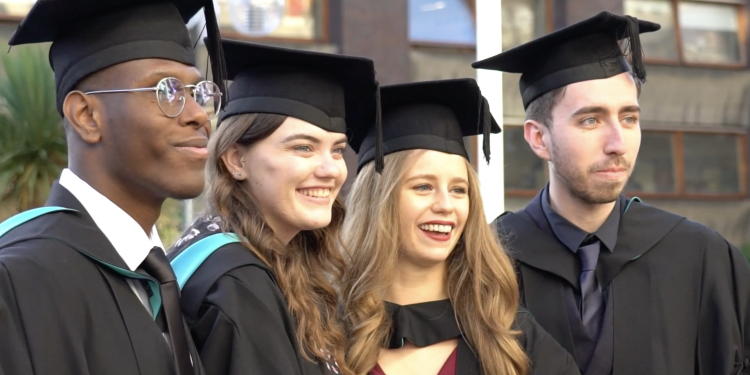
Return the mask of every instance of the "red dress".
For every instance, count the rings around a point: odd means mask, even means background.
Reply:
[[[457,357],[457,353],[458,349],[456,348],[450,355],[440,370],[437,375],[455,375],[456,373]],[[387,375],[381,368],[377,363],[376,366],[371,370],[370,375]]]

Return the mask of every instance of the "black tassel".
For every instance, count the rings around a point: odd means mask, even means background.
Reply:
[[[205,41],[206,47],[211,61],[212,75],[213,82],[217,84],[222,94],[221,109],[225,107],[227,100],[226,82],[227,76],[224,53],[221,42],[221,38],[218,21],[213,5],[213,0],[206,0],[204,7],[204,13],[206,20],[206,25],[207,37]]]
[[[376,154],[375,158],[376,166],[376,171],[379,175],[383,170],[384,166],[383,143],[382,117],[381,110],[381,104],[380,85],[376,81],[376,91],[375,95],[376,105],[375,125],[376,129],[376,143],[375,148]]]
[[[490,156],[491,152],[490,147],[490,136],[491,132],[492,120],[491,114],[488,102],[483,96],[481,102],[481,112],[480,121],[482,121],[483,147],[483,152],[485,159],[488,165],[490,162]]]
[[[627,30],[631,62],[635,76],[643,82],[646,82],[646,71],[643,62],[644,54],[640,40],[639,24],[637,18],[626,16],[627,22]]]

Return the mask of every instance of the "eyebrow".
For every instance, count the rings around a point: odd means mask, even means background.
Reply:
[[[297,133],[289,136],[282,140],[282,143],[285,143],[296,140],[306,140],[313,143],[318,144],[322,143],[320,139],[311,135],[302,133]],[[339,144],[348,142],[345,135],[337,140],[334,144]]]
[[[579,109],[573,113],[571,117],[575,117],[586,114],[607,114],[610,112],[608,108],[601,106],[588,106]],[[619,108],[619,113],[634,112],[640,113],[640,107],[636,105],[631,105],[623,107]]]
[[[404,182],[410,182],[410,181],[419,179],[432,180],[432,181],[437,180],[437,176],[430,174],[423,174],[419,175],[413,176],[409,178]],[[468,185],[469,184],[467,180],[461,177],[456,177],[451,180],[451,183],[464,183]]]

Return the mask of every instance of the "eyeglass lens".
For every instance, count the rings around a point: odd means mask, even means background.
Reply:
[[[157,95],[158,103],[161,109],[167,116],[174,117],[180,114],[184,107],[186,102],[185,94],[187,89],[177,78],[169,77],[160,81],[157,87]],[[196,101],[206,112],[209,118],[212,119],[217,115],[220,104],[220,95],[218,87],[215,83],[208,81],[203,81],[193,87],[188,88]]]

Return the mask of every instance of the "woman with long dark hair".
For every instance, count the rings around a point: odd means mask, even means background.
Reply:
[[[227,106],[209,144],[208,177],[208,214],[197,220],[169,253],[182,291],[182,308],[208,375],[263,374],[271,375],[350,374],[344,362],[345,335],[337,320],[338,294],[331,280],[338,278],[344,264],[338,249],[340,228],[344,217],[344,207],[337,196],[348,174],[343,156],[348,132],[354,124],[370,124],[377,119],[377,85],[372,61],[367,59],[262,46],[224,40],[228,77],[232,79]]]
[[[376,137],[366,137],[360,151],[358,177],[347,199],[348,212],[343,229],[347,266],[340,285],[348,331],[347,364],[355,374],[390,375],[433,375],[474,374],[479,375],[580,374],[572,357],[543,330],[527,312],[519,311],[519,292],[512,263],[486,221],[477,175],[470,163],[463,141],[464,136],[484,134],[484,152],[489,162],[489,133],[501,131],[491,115],[487,104],[473,78],[387,86],[382,88],[384,169],[380,175],[375,171]]]

